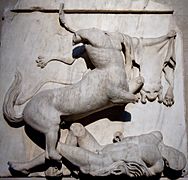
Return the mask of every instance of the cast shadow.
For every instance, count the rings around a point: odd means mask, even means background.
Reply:
[[[77,123],[81,123],[84,126],[86,126],[101,119],[106,118],[113,122],[117,121],[118,122],[130,122],[131,120],[131,114],[128,112],[124,110],[125,106],[117,106],[113,107],[97,112],[87,116],[87,117],[82,118],[76,121]],[[70,125],[74,122],[71,122],[68,116],[62,116],[60,117],[62,122],[61,127],[63,129],[69,129]]]
[[[15,123],[8,120],[4,114],[3,115],[3,116],[5,120],[9,126],[15,128],[19,128],[25,125],[24,121],[18,122]]]
[[[113,122],[130,122],[131,120],[131,114],[128,112],[124,110],[124,106],[117,106],[110,108],[94,113],[75,122],[80,123],[84,126],[86,126],[92,123],[101,119],[106,118]],[[27,135],[34,143],[40,147],[40,148],[45,149],[45,138],[44,134],[43,134],[29,126],[30,125],[25,124],[24,128]],[[63,129],[69,129],[69,128],[73,122],[71,121],[70,120],[68,116],[62,116],[60,117],[62,122],[61,127]],[[60,133],[59,136],[60,138]]]
[[[26,125],[24,126],[25,132],[30,139],[38,146],[43,149],[45,149],[45,135],[34,129],[28,125]]]
[[[45,164],[38,165],[30,169],[28,173],[19,171],[15,169],[14,168],[11,164],[12,163],[8,163],[9,165],[9,170],[12,176],[15,177],[28,177],[29,174],[30,173],[43,172],[47,170],[48,170],[49,167],[52,167],[57,169],[60,170],[62,166],[62,163],[56,161],[48,160],[46,158]],[[62,174],[59,174],[61,175],[55,177],[54,175],[53,178],[57,178],[56,179],[61,176],[61,180],[62,178]]]
[[[105,180],[112,179],[123,180],[127,179],[125,180],[159,180],[161,178],[161,174],[150,177],[130,177],[124,174],[120,175],[116,175],[100,176],[94,176],[82,174],[79,176],[80,180],[90,179],[91,180]]]

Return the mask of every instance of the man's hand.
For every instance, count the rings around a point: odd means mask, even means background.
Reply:
[[[39,56],[37,60],[36,59],[37,66],[41,68],[41,69],[45,67],[47,64],[47,62],[46,62],[44,57],[40,56]]]
[[[171,30],[167,35],[168,38],[176,37],[177,34],[175,30]]]

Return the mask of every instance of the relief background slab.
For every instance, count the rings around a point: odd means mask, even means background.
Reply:
[[[187,155],[187,137],[185,117],[184,83],[183,46],[182,33],[178,28],[174,19],[171,14],[141,14],[66,14],[65,17],[69,26],[78,29],[94,27],[110,31],[118,31],[132,36],[141,37],[156,37],[167,34],[170,29],[176,29],[178,33],[176,40],[176,61],[174,91],[175,99],[175,104],[171,107],[167,107],[157,102],[148,102],[145,104],[130,104],[125,107],[126,112],[112,121],[107,118],[102,118],[97,121],[87,125],[87,128],[101,144],[112,143],[113,134],[117,131],[122,131],[125,136],[133,135],[137,135],[155,130],[160,130],[163,134],[165,143],[178,149]],[[0,75],[1,79],[0,84],[0,108],[2,105],[4,96],[13,79],[16,69],[18,69],[23,74],[23,96],[28,96],[35,85],[44,80],[50,79],[63,82],[75,82],[79,80],[87,69],[86,65],[83,59],[79,59],[71,66],[57,62],[53,62],[44,69],[37,68],[35,60],[41,55],[50,58],[57,56],[64,56],[71,55],[72,47],[72,35],[59,25],[58,13],[43,13],[39,12],[25,13],[12,13],[7,9],[5,12],[5,19],[2,28],[0,63]],[[0,171],[6,171],[8,161],[30,160],[43,150],[35,145],[25,133],[24,127],[15,129],[10,127],[5,121],[0,110],[0,134],[1,138],[0,145]],[[139,10],[144,8],[150,10],[171,10],[171,8],[150,0],[145,8],[145,1],[134,1],[134,3],[124,0],[119,4],[114,1],[102,1],[100,4],[93,0],[88,1],[65,0],[65,8],[90,8],[90,7],[102,9],[121,9],[123,6],[133,10]],[[58,9],[60,1],[49,1],[40,0],[36,1],[32,0],[28,1],[24,0],[20,0],[14,8],[25,9],[36,6],[42,7],[46,9]],[[49,84],[42,89],[53,88],[59,85]],[[16,109],[21,112],[23,107]],[[93,120],[88,118],[88,123]],[[164,79],[163,80],[164,87],[166,87]],[[61,133],[66,134],[66,132]]]

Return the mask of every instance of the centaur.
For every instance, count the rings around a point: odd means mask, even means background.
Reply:
[[[46,139],[46,146],[45,155],[47,159],[60,160],[62,156],[57,152],[56,148],[58,140],[58,133],[60,130],[61,116],[68,117],[67,119],[73,122],[81,118],[110,107],[122,105],[129,103],[133,103],[137,101],[137,97],[133,94],[143,85],[143,77],[138,77],[136,78],[128,84],[125,65],[131,60],[132,47],[131,40],[129,36],[118,33],[112,33],[93,28],[91,29],[84,29],[75,32],[73,38],[73,44],[83,43],[85,46],[85,50],[89,57],[95,68],[89,72],[78,82],[69,86],[42,91],[32,97],[27,103],[21,115],[17,114],[14,108],[16,104],[17,98],[21,91],[22,82],[22,78],[19,72],[16,73],[14,81],[6,94],[3,105],[3,112],[7,121],[14,123],[23,122],[38,131],[44,134]]]

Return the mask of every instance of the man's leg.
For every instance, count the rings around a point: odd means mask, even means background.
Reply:
[[[82,172],[87,174],[90,173],[94,172],[98,170],[103,169],[106,163],[105,159],[102,154],[97,154],[93,152],[89,151],[86,149],[79,147],[77,147],[65,144],[59,142],[58,145],[57,149],[62,156],[64,157],[74,165],[79,167],[79,168]]]
[[[97,152],[99,151],[104,147],[100,145],[92,135],[82,124],[78,123],[73,123],[70,128],[70,134],[71,134],[75,137],[77,138],[77,142],[79,146],[92,152]]]

